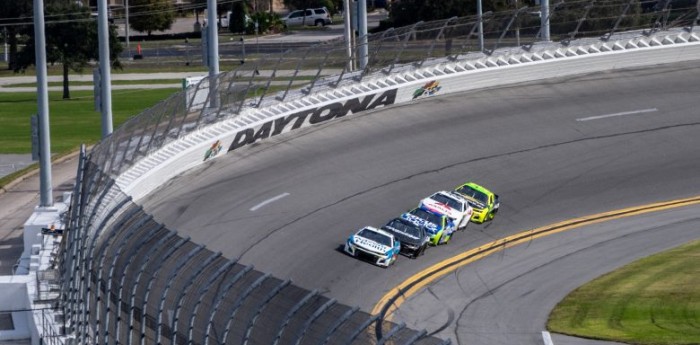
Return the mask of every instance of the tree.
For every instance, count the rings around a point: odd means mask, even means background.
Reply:
[[[70,99],[68,74],[70,70],[80,73],[88,66],[90,61],[99,59],[97,31],[97,22],[91,18],[89,9],[70,2],[56,0],[46,4],[45,9],[45,17],[50,19],[45,23],[46,55],[47,62],[52,65],[58,63],[62,64],[63,74],[63,99]],[[17,63],[14,68],[15,72],[23,72],[30,66],[34,65],[36,60],[34,38],[34,30],[33,26],[24,31],[28,39],[24,48],[18,55]],[[115,25],[110,25],[110,64],[114,67],[121,67],[117,56],[123,49],[118,39]]]
[[[17,35],[28,27],[32,27],[31,22],[32,12],[32,0],[0,0],[0,18],[2,18],[2,24],[5,24],[4,28],[6,29],[6,37],[9,47],[9,54],[8,70],[15,70],[17,62],[18,46],[20,42]],[[29,23],[29,25],[18,25],[21,23]]]
[[[415,0],[402,0],[393,2],[390,8],[389,19],[390,25],[396,27],[400,27],[412,24],[421,21],[427,21],[472,15],[476,14],[476,1],[472,0],[445,0],[437,1]],[[492,10],[493,6],[494,0],[486,0],[484,3],[484,11]]]
[[[153,31],[164,31],[170,29],[175,20],[175,11],[172,0],[130,0],[130,7],[133,7],[133,14],[130,14],[130,27],[137,31],[146,32],[150,36]]]
[[[234,33],[243,32],[246,30],[246,13],[247,7],[244,2],[234,2],[231,9],[232,13],[229,24],[229,30]]]

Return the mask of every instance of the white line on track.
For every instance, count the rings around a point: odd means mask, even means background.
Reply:
[[[659,110],[656,108],[650,108],[648,109],[644,109],[632,111],[623,112],[611,114],[581,118],[576,119],[576,121],[587,121],[607,118],[621,116],[630,115],[634,115],[646,113],[655,112]]]
[[[250,211],[255,211],[264,206],[268,204],[283,198],[291,194],[285,192],[279,195],[266,200],[250,208]]]
[[[552,340],[551,337],[550,333],[547,331],[543,331],[542,334],[543,340],[545,345],[554,345]]]

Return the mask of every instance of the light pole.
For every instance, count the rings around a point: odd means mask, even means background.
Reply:
[[[44,5],[43,0],[33,0],[33,6],[35,41],[35,61],[37,81],[37,95],[39,138],[40,180],[40,207],[49,207],[53,206],[51,171],[50,129],[49,122],[48,90],[47,75],[46,44],[45,36]]]
[[[484,43],[483,22],[483,15],[482,0],[477,0],[477,13],[478,17],[479,45],[479,50],[483,52],[484,48]]]
[[[352,71],[353,62],[352,59],[352,47],[351,34],[352,36],[351,21],[350,0],[343,0],[344,10],[344,33],[346,49],[347,61],[347,70]]]
[[[550,41],[550,25],[549,0],[541,0],[541,14],[540,12],[541,20],[541,24],[542,34],[541,36],[543,41]]]
[[[111,85],[111,64],[109,50],[108,12],[107,11],[107,0],[100,0],[98,3],[98,32],[99,54],[99,63],[101,78],[101,98],[102,130],[102,138],[109,136],[113,130],[112,118]]]
[[[125,2],[125,32],[126,44],[129,57],[131,57],[130,45],[129,20],[129,2],[128,0],[124,0]]]

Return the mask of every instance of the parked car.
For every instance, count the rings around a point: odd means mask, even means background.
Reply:
[[[293,11],[281,18],[286,27],[299,26],[323,26],[333,24],[331,14],[325,6],[320,8],[317,8]]]

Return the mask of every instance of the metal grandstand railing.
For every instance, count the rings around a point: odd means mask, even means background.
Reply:
[[[146,157],[158,158],[158,150],[197,130],[221,121],[236,118],[246,108],[262,109],[300,100],[308,96],[407,70],[474,57],[494,56],[533,51],[541,46],[566,48],[582,37],[596,37],[602,41],[612,40],[617,35],[649,36],[672,27],[692,32],[700,20],[697,1],[586,0],[582,1],[561,1],[551,7],[551,33],[558,43],[540,43],[539,8],[524,8],[487,14],[483,18],[485,43],[484,50],[478,48],[477,28],[480,18],[474,16],[419,23],[370,35],[368,64],[363,70],[349,70],[343,41],[337,40],[248,62],[234,70],[220,75],[216,83],[221,106],[208,108],[209,81],[205,79],[192,90],[180,92],[126,122],[88,153],[83,150],[66,234],[62,243],[59,267],[61,279],[61,302],[67,330],[80,344],[331,344],[361,344],[390,342],[397,344],[437,344],[450,342],[426,336],[426,332],[409,329],[403,324],[392,324],[354,308],[343,305],[314,291],[309,291],[223,257],[180,236],[156,221],[116,186],[115,179]]]

